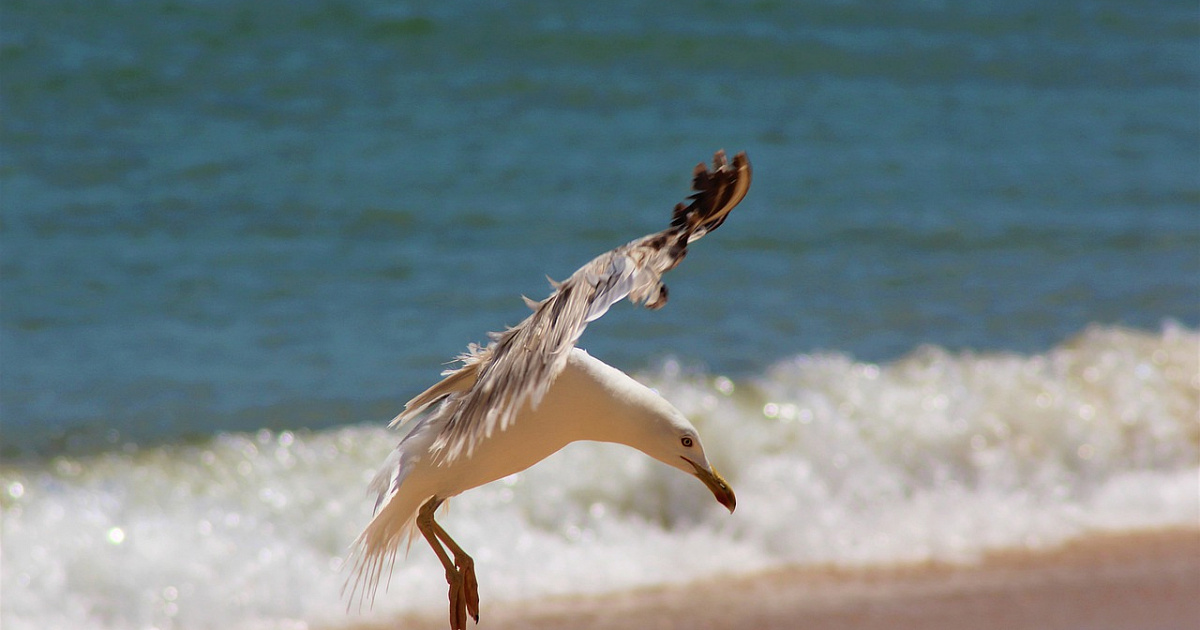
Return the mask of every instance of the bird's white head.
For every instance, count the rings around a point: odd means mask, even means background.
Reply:
[[[734,510],[736,501],[734,493],[727,482],[712,466],[707,457],[698,432],[684,414],[657,393],[620,371],[592,357],[582,350],[574,349],[563,374],[559,378],[560,384],[548,394],[548,403],[559,392],[570,392],[571,413],[581,421],[577,426],[587,426],[587,435],[574,435],[567,439],[589,439],[623,444],[634,448],[659,461],[697,477],[730,512]]]
[[[657,413],[644,427],[650,435],[634,446],[651,457],[696,477],[711,491],[716,499],[732,513],[736,505],[736,497],[731,487],[709,461],[698,433],[692,424],[674,406],[666,413]]]

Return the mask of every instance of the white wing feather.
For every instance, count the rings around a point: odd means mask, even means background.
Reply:
[[[668,299],[660,277],[684,259],[688,244],[719,226],[747,192],[751,177],[750,165],[744,153],[737,154],[729,164],[721,151],[714,156],[712,172],[701,163],[694,171],[692,203],[676,205],[670,227],[602,254],[556,285],[553,293],[540,303],[525,299],[534,312],[519,324],[503,332],[490,334],[492,342],[484,348],[472,345],[460,358],[464,366],[445,373],[447,378],[411,400],[392,424],[401,424],[441,400],[445,400],[436,413],[450,416],[431,446],[440,464],[447,464],[462,455],[470,456],[477,442],[509,426],[523,405],[536,406],[566,364],[567,357],[588,323],[602,316],[615,303],[626,298],[656,310]]]

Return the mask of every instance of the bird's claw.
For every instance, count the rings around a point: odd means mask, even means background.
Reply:
[[[448,599],[449,597],[449,618],[451,630],[465,630],[466,625],[465,616],[465,602],[462,596],[462,582],[457,574],[448,574],[447,579],[449,586]]]
[[[459,572],[463,579],[463,593],[465,600],[466,609],[477,625],[479,621],[479,605],[478,584],[472,561],[468,558],[466,561],[458,564]]]
[[[450,622],[451,630],[466,630],[466,622],[468,614],[478,625],[479,617],[479,608],[478,585],[472,561],[468,557],[465,561],[457,558],[455,571],[447,573],[446,577],[449,585]]]

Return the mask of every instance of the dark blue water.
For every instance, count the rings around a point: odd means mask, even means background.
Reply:
[[[672,206],[686,195],[691,167],[720,148],[749,151],[756,178],[747,201],[668,278],[673,301],[659,313],[619,307],[589,329],[582,345],[618,367],[637,370],[671,356],[715,372],[753,376],[781,358],[826,348],[885,362],[923,345],[1023,352],[1042,351],[1096,322],[1157,330],[1165,319],[1200,326],[1200,13],[1193,2],[911,2],[606,3],[156,2],[5,3],[0,14],[0,424],[4,456],[57,453],[206,436],[221,430],[313,427],[386,420],[469,342],[525,317],[518,295],[544,296],[546,274],[560,279],[599,252],[664,226]]]

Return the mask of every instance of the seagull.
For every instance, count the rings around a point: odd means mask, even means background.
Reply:
[[[585,327],[623,298],[656,310],[667,302],[667,290],[660,277],[683,261],[689,244],[720,226],[748,191],[752,172],[744,151],[728,162],[723,151],[715,153],[711,171],[702,162],[695,167],[690,204],[676,204],[669,227],[602,254],[553,287],[551,295],[540,302],[524,298],[533,313],[516,326],[489,335],[488,346],[471,345],[457,359],[462,366],[442,373],[444,379],[410,400],[389,426],[395,427],[415,421],[369,486],[378,495],[374,516],[356,540],[348,560],[354,568],[346,583],[351,599],[374,597],[386,567],[390,573],[399,547],[409,548],[418,533],[427,541],[446,571],[452,630],[465,630],[467,615],[479,622],[479,594],[473,560],[435,520],[435,511],[452,496],[527,469],[572,442],[583,440],[624,444],[698,478],[732,514],[736,501],[733,490],[709,462],[697,431],[681,411],[651,389],[575,346]]]

